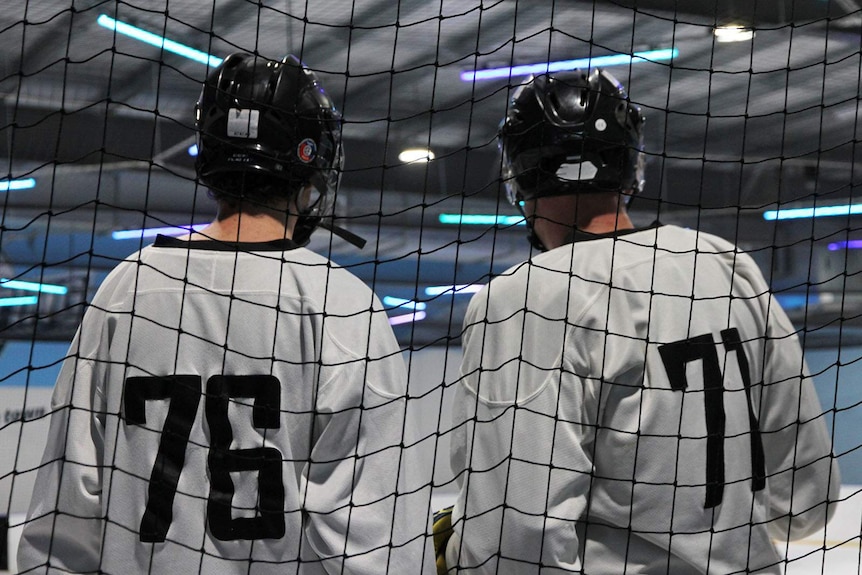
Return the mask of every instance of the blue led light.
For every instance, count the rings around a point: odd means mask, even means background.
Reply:
[[[0,288],[15,289],[25,291],[33,291],[43,293],[59,295],[64,295],[68,293],[68,288],[64,286],[49,284],[0,278]]]
[[[34,188],[36,184],[36,180],[33,178],[25,178],[27,179],[5,180],[0,181],[0,191],[12,191],[30,189]]]
[[[97,19],[98,24],[108,29],[153,46],[212,67],[217,67],[222,63],[223,59],[206,53],[177,42],[117,20],[102,14]]]
[[[515,225],[526,225],[523,216],[517,215],[470,214],[444,214],[438,215],[438,220],[441,224],[454,225],[504,225],[508,226]]]
[[[189,156],[195,157],[198,155],[199,151],[197,144],[192,144],[187,150]]]
[[[775,296],[781,307],[785,310],[797,310],[809,306],[813,306],[818,304],[820,299],[819,295],[814,293],[810,294],[776,293]]]
[[[802,208],[793,208],[774,210],[768,210],[763,213],[763,218],[768,221],[798,219],[807,219],[821,217],[828,217],[854,215],[862,214],[862,204],[850,204],[846,205],[842,205]]]
[[[386,306],[392,308],[398,308],[416,310],[423,310],[426,308],[426,304],[422,302],[416,302],[411,300],[389,296],[383,296],[382,303]]]
[[[114,231],[111,235],[114,240],[140,239],[145,238],[154,237],[158,235],[176,236],[186,234],[192,231],[199,231],[210,224],[197,224],[190,226],[175,226]]]
[[[22,296],[20,297],[14,297],[0,298],[0,307],[10,307],[30,305],[34,305],[38,303],[38,296]]]
[[[678,56],[678,49],[674,48],[662,49],[638,52],[631,55],[627,54],[617,54],[560,61],[547,62],[515,66],[466,71],[462,72],[460,76],[462,81],[469,82],[477,80],[487,80],[568,71],[585,68],[606,67],[670,60]]]

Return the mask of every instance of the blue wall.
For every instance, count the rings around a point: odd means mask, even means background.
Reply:
[[[69,347],[69,342],[41,342],[7,341],[0,351],[0,386],[45,386],[52,387],[60,369],[60,365]]]
[[[833,433],[834,449],[839,458],[839,463],[842,474],[842,483],[847,484],[862,485],[862,347],[848,347],[841,349],[820,349],[806,352],[806,358],[815,380],[815,384],[822,405],[825,411],[834,410],[830,419],[834,419]]]

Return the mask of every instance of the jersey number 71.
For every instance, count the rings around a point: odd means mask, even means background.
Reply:
[[[704,508],[716,507],[722,502],[725,480],[725,457],[724,452],[725,418],[723,377],[714,340],[712,334],[705,334],[684,340],[662,345],[658,347],[672,390],[685,391],[688,387],[686,364],[692,361],[702,360],[704,407],[707,437],[706,448],[706,492]],[[765,487],[765,471],[764,452],[757,418],[752,407],[751,390],[751,379],[748,360],[738,330],[731,328],[721,332],[722,343],[728,352],[735,352],[746,395],[750,428],[750,447],[752,463],[752,491],[759,491]]]

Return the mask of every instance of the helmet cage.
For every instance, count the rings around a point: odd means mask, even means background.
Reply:
[[[294,227],[292,239],[299,245],[304,245],[308,243],[311,235],[320,224],[323,219],[332,216],[336,197],[336,193],[322,193],[318,187],[314,186],[309,189],[309,193],[314,197],[303,206],[299,206],[298,218]]]

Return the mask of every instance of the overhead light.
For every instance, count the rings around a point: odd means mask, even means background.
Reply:
[[[862,214],[862,204],[849,204],[842,205],[802,208],[793,208],[774,210],[768,210],[763,213],[763,218],[768,221],[796,219],[807,219],[819,217],[827,217],[857,215]]]
[[[521,225],[526,225],[523,216],[517,215],[472,214],[449,214],[445,213],[438,216],[438,220],[441,224],[452,225],[502,225],[506,226]]]
[[[838,251],[844,249],[862,249],[862,240],[848,240],[846,241],[834,242],[828,244],[828,251]]]
[[[153,46],[214,68],[220,65],[223,59],[142,29],[114,19],[102,14],[97,19],[98,24],[108,29]]]
[[[420,321],[426,318],[426,312],[422,311],[418,311],[414,313],[406,314],[392,317],[388,318],[389,324],[393,326],[398,325]]]
[[[738,42],[751,40],[756,35],[753,29],[735,25],[729,25],[727,26],[719,26],[714,29],[713,33],[716,41],[722,43]]]
[[[189,156],[195,157],[198,155],[199,151],[197,144],[192,144],[187,150]]]
[[[633,54],[617,54],[568,60],[538,63],[515,66],[466,71],[461,72],[460,77],[462,81],[469,82],[477,80],[485,80],[552,73],[586,68],[607,67],[670,60],[678,56],[679,52],[677,48],[670,48],[637,52]]]
[[[812,306],[818,304],[820,300],[819,295],[815,293],[809,294],[777,293],[776,292],[775,297],[783,309],[787,311],[800,309],[808,306]]]
[[[392,308],[397,308],[417,310],[424,310],[426,307],[426,303],[390,296],[383,296],[382,303],[386,306]]]
[[[34,188],[36,184],[36,180],[33,178],[28,178],[24,179],[0,180],[0,191],[14,191]]]
[[[22,296],[20,297],[14,297],[0,298],[0,307],[10,307],[30,305],[34,305],[38,303],[38,296]]]
[[[64,295],[68,293],[68,288],[64,286],[17,280],[11,280],[4,278],[0,278],[0,288],[12,289],[26,291],[32,291],[49,294]]]
[[[424,163],[435,159],[435,154],[430,149],[420,148],[410,148],[402,151],[398,156],[399,161],[406,163]]]
[[[177,236],[187,234],[187,233],[199,231],[210,224],[197,224],[190,226],[177,226],[137,229],[116,231],[112,232],[112,239],[116,240],[139,239],[158,236],[156,235]]]
[[[429,296],[436,296],[448,293],[455,295],[464,294],[472,294],[481,290],[485,284],[460,284],[456,285],[429,286],[425,288],[425,294]]]

